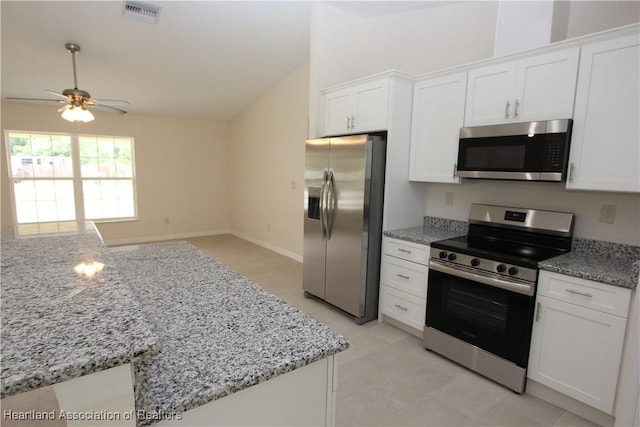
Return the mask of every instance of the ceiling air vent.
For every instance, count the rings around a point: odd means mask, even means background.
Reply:
[[[123,8],[123,16],[133,19],[152,24],[156,24],[160,14],[161,7],[157,5],[145,2],[139,1],[125,0]]]

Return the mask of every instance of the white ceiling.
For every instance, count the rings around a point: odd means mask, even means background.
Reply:
[[[195,118],[213,120],[227,120],[252,103],[309,57],[310,1],[154,1],[162,7],[158,23],[154,25],[124,17],[122,11],[123,1],[4,1],[0,2],[1,12],[1,97],[56,98],[43,91],[47,89],[59,92],[74,86],[71,57],[63,45],[72,41],[83,48],[77,56],[78,88],[88,91],[95,99],[126,99],[132,106],[113,105],[137,114]],[[398,1],[368,2],[347,1],[336,3],[346,10],[364,17],[410,10],[439,3]]]

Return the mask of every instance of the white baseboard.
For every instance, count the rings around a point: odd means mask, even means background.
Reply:
[[[303,262],[303,257],[299,255],[266,242],[256,239],[252,237],[236,231],[230,230],[228,233],[240,238],[246,240],[259,246],[263,247],[279,254],[299,262]]]
[[[144,243],[148,243],[164,241],[179,240],[198,237],[203,237],[224,234],[233,234],[228,228],[223,230],[215,230],[195,232],[170,234],[165,235],[153,236],[138,237],[118,239],[113,239],[105,240],[105,244],[108,246],[119,246]]]
[[[297,254],[239,232],[228,229],[222,230],[215,230],[195,232],[170,234],[165,235],[138,237],[118,239],[113,239],[105,240],[106,246],[119,246],[166,241],[187,239],[190,238],[203,237],[224,234],[229,234],[263,247],[279,254],[302,263],[303,257]]]

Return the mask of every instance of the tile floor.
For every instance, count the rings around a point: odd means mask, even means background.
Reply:
[[[350,319],[319,302],[304,297],[302,289],[302,264],[231,235],[216,236],[188,239],[195,246],[347,337],[352,347],[338,356],[338,383],[336,421],[337,426],[595,426],[591,422],[550,404],[528,395],[518,395],[466,369],[422,348],[420,339],[390,325],[375,321],[359,326]]]

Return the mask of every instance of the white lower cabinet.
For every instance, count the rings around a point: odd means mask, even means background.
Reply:
[[[423,329],[425,320],[428,266],[428,246],[386,237],[383,238],[383,253],[381,267],[380,292],[380,313],[396,320],[419,331]]]
[[[533,326],[531,346],[527,377],[535,381],[608,414],[612,414],[614,405],[630,299],[631,290],[541,270],[538,286],[536,313]]]

